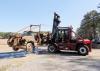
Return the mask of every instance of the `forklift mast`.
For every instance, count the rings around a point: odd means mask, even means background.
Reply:
[[[58,28],[58,24],[59,25],[61,21],[60,20],[60,16],[56,13],[54,13],[53,25],[52,30],[52,37],[50,38],[54,39]]]

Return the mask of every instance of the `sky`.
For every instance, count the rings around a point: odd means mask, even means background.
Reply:
[[[70,26],[72,25],[75,31],[80,25],[81,24],[81,20],[83,19],[84,14],[85,14],[90,11],[93,10],[98,10],[96,11],[100,12],[100,9],[97,9],[97,7],[100,2],[100,0],[0,0],[0,32],[15,32],[31,24],[35,25],[37,24],[41,24],[41,31],[51,31],[52,29],[53,20],[53,16],[54,12],[58,13],[59,14],[61,18],[61,22],[60,26]]]

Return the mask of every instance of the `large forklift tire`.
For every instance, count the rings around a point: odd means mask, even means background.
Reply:
[[[26,46],[26,50],[27,52],[32,53],[34,48],[35,48],[33,44],[30,42],[28,42]]]
[[[88,55],[88,51],[89,52],[87,47],[83,45],[80,45],[78,48],[78,54],[84,56]]]
[[[51,53],[55,53],[57,50],[55,45],[49,45],[48,48],[48,52]]]

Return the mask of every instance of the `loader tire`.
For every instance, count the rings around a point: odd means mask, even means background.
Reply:
[[[28,43],[27,43],[26,47],[26,51],[30,53],[32,53],[34,48],[35,48],[33,44],[30,42]]]

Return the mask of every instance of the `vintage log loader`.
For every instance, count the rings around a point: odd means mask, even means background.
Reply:
[[[35,47],[35,45],[33,44],[38,43],[40,46],[42,41],[42,44],[44,39],[43,40],[43,35],[44,34],[40,33],[40,26],[42,25],[29,25],[31,26],[27,26],[31,29],[28,31],[24,31],[24,33],[22,34],[19,33],[13,34],[10,35],[7,42],[8,45],[13,48],[14,51],[18,51],[20,49],[24,49],[29,52],[33,52],[33,50]],[[32,31],[32,28],[31,30],[32,26],[37,26],[39,28],[37,32],[35,31],[36,32]],[[27,28],[27,27],[24,28],[20,30],[21,31]],[[34,30],[34,29],[33,28],[33,30]],[[18,30],[18,32],[19,32],[19,31]]]
[[[61,27],[57,26],[60,24],[60,16],[58,14],[54,13],[54,18],[53,22],[52,35],[50,41],[49,39],[48,52],[52,53],[57,52],[61,50],[71,50],[76,51],[79,53],[77,54],[84,55],[88,55],[89,52],[91,52],[91,41],[87,39],[84,39],[79,36],[75,34],[75,31],[74,33],[72,29],[74,28],[70,27]],[[76,35],[76,39],[75,37]]]

